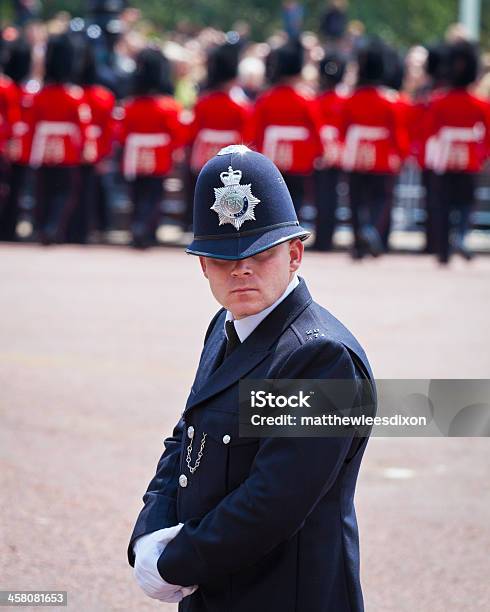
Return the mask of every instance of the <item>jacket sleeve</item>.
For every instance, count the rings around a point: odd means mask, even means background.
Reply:
[[[139,537],[157,530],[176,525],[177,521],[176,503],[182,439],[185,423],[182,417],[175,427],[172,436],[165,439],[164,443],[165,449],[158,463],[155,475],[148,486],[147,490],[143,497],[144,506],[139,515],[132,533],[127,551],[129,564],[134,567],[135,557],[133,547],[135,540]],[[204,345],[205,344],[217,320],[223,311],[221,308],[214,316],[209,325],[205,335]]]
[[[172,436],[165,439],[164,443],[165,449],[158,463],[155,475],[149,484],[143,499],[144,506],[138,517],[131,536],[128,548],[128,560],[130,565],[134,566],[135,557],[133,547],[135,540],[141,536],[160,529],[173,526],[177,524],[176,502],[178,481],[177,479],[180,460],[180,453],[184,423],[182,417],[175,427]]]
[[[230,493],[212,510],[201,519],[192,519],[186,522],[180,532],[167,546],[159,558],[157,565],[160,575],[168,582],[185,586],[209,582],[253,564],[297,532],[317,503],[333,485],[353,443],[352,437],[325,438],[291,438],[262,438],[249,476],[242,485]],[[356,369],[346,348],[339,342],[322,340],[307,342],[292,353],[276,378],[356,379]]]

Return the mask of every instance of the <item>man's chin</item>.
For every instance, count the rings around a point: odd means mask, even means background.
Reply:
[[[247,298],[244,294],[237,299],[234,299],[232,303],[229,306],[228,310],[230,310],[236,319],[242,318],[256,314],[262,311],[264,307],[261,302],[258,301],[251,296]]]

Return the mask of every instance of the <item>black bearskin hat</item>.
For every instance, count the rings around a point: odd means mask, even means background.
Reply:
[[[299,75],[302,71],[304,58],[304,49],[299,39],[291,39],[280,47],[271,51],[267,57],[266,68],[266,74],[267,78],[270,83],[275,83],[279,81],[283,78]]]
[[[237,43],[226,43],[214,48],[209,52],[207,60],[207,88],[210,89],[216,88],[225,83],[236,78],[238,73],[240,45]]]
[[[468,41],[459,41],[450,45],[448,49],[448,57],[447,61],[448,67],[448,76],[449,84],[453,87],[465,87],[471,84],[477,79],[479,67],[479,62],[478,51],[476,45]]]
[[[432,45],[427,48],[428,52],[425,68],[426,73],[436,82],[443,82],[447,77],[447,70],[448,48],[447,44],[442,42],[437,44]]]
[[[77,59],[77,77],[76,81],[78,85],[85,86],[94,85],[98,80],[98,76],[96,63],[95,50],[92,42],[85,34],[77,38],[76,42],[78,58]]]
[[[402,86],[405,72],[404,63],[402,58],[396,49],[385,44],[384,55],[384,73],[382,81],[383,85],[392,89],[399,91]]]
[[[173,91],[170,62],[159,49],[148,47],[139,52],[136,61],[136,68],[134,74],[132,93],[137,96],[140,95],[163,94],[172,95]]]
[[[45,83],[57,83],[61,84],[73,81],[73,70],[75,58],[75,49],[73,42],[68,34],[61,34],[51,36],[48,41],[45,59]]]
[[[346,66],[346,58],[342,55],[336,52],[328,52],[319,63],[319,70],[320,86],[322,90],[329,87],[334,87],[340,83],[344,77]]]
[[[358,66],[358,84],[381,84],[385,71],[384,48],[382,42],[376,38],[367,38],[360,42],[357,48],[356,55]]]
[[[31,69],[31,47],[24,37],[18,37],[9,47],[9,53],[4,72],[8,76],[16,83],[20,83],[28,77]]]

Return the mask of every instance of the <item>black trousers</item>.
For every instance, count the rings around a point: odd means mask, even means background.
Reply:
[[[184,222],[184,226],[187,231],[192,231],[193,227],[193,206],[195,189],[198,175],[193,172],[188,165],[185,174],[185,185],[186,207],[183,220]]]
[[[432,254],[436,252],[436,242],[435,211],[435,195],[436,189],[435,182],[437,181],[437,177],[432,170],[425,169],[422,173],[422,181],[425,191],[425,210],[426,214],[425,225],[425,247],[424,252],[427,253]]]
[[[12,164],[9,168],[6,177],[7,180],[5,190],[0,205],[0,240],[5,241],[17,241],[16,229],[20,214],[21,209],[20,202],[24,187],[30,170],[28,166],[17,164]]]
[[[354,235],[354,245],[356,250],[362,252],[364,248],[362,237],[363,231],[367,229],[376,231],[385,250],[388,248],[389,236],[391,228],[391,214],[393,202],[393,193],[395,178],[392,174],[351,172],[348,176],[352,228]]]
[[[114,175],[110,172],[96,172],[94,178],[94,201],[92,222],[93,224],[93,228],[99,231],[104,232],[108,230],[110,226],[111,194],[115,187],[114,182]]]
[[[462,246],[469,224],[469,220],[474,201],[474,192],[476,175],[472,173],[454,172],[450,172],[440,175],[434,175],[434,204],[436,251],[439,261],[445,263],[449,262],[451,235],[454,231],[454,242],[455,247]]]
[[[189,146],[185,148],[182,172],[184,184],[184,189],[185,203],[186,205],[183,216],[183,223],[185,231],[193,231],[193,212],[194,196],[198,173],[193,169],[191,167],[190,160],[193,147]]]
[[[303,175],[286,173],[282,173],[284,179],[290,193],[297,216],[299,220],[299,212],[303,204],[305,195],[305,176]]]
[[[76,203],[69,220],[66,234],[66,242],[71,243],[84,244],[87,242],[89,231],[93,225],[95,198],[95,188],[96,184],[95,169],[94,165],[84,165],[80,166],[80,191]]]
[[[78,206],[80,183],[80,167],[54,166],[42,166],[36,170],[36,196],[35,225],[41,241],[46,243],[55,242],[64,242],[71,216]]]
[[[328,168],[315,171],[314,175],[316,214],[316,234],[314,248],[318,250],[325,251],[331,250],[333,245],[333,235],[335,230],[336,216],[336,212],[338,204],[338,193],[337,188],[340,175],[340,170],[337,168]]]
[[[135,245],[139,246],[143,246],[147,243],[155,240],[155,233],[160,213],[160,207],[163,196],[163,176],[137,176],[134,180],[130,181],[130,192],[133,204],[133,212],[131,224],[131,230]]]

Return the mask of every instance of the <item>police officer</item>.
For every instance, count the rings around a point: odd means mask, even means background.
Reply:
[[[309,378],[373,379],[367,357],[356,339],[333,315],[313,301],[304,280],[297,276],[307,232],[299,225],[289,192],[276,166],[266,157],[240,144],[223,149],[205,165],[198,178],[195,197],[195,236],[186,252],[197,255],[214,297],[224,306],[215,314],[207,330],[198,370],[185,408],[172,434],[143,499],[144,503],[129,541],[128,556],[139,584],[149,596],[164,601],[180,601],[180,612],[320,611],[351,612],[364,610],[359,572],[358,537],[353,500],[356,479],[368,437],[299,438],[295,437],[239,438],[238,427],[238,391],[240,379]]]

